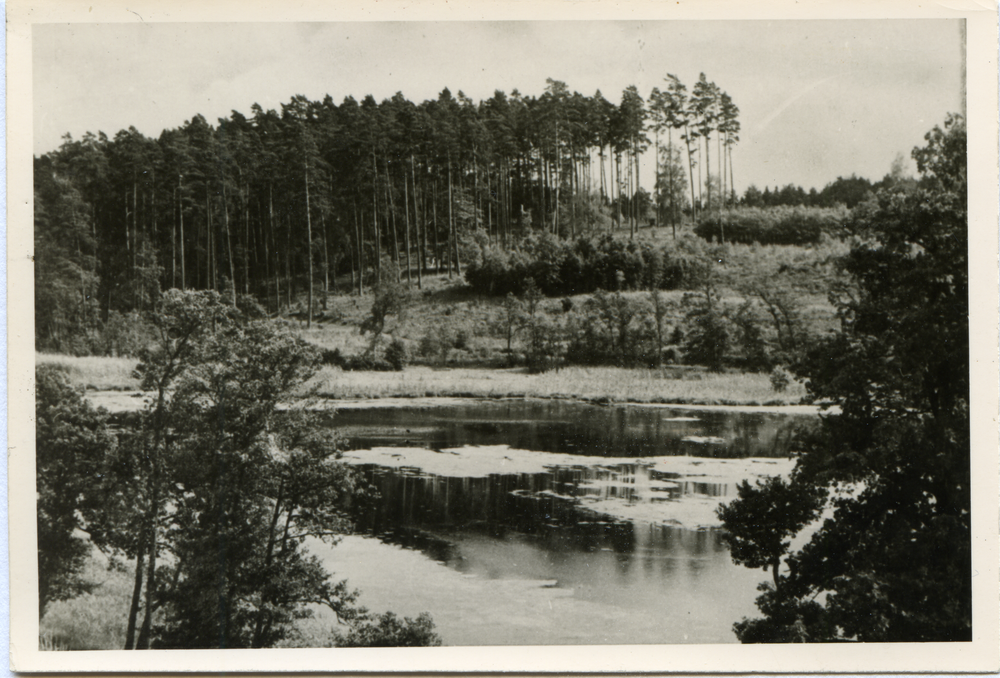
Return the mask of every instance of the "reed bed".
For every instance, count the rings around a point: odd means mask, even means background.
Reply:
[[[73,382],[90,390],[132,390],[140,388],[139,380],[132,375],[139,360],[132,358],[97,356],[78,357],[58,354],[36,353],[36,365],[50,364],[58,366],[65,371]]]
[[[517,397],[561,398],[606,402],[664,403],[711,405],[791,405],[800,403],[805,395],[803,385],[793,382],[783,393],[774,392],[767,374],[730,372],[714,373],[684,368],[664,368],[660,369],[570,366],[542,374],[530,374],[523,368],[500,369],[471,367],[440,368],[425,366],[411,366],[400,372],[343,371],[336,367],[326,366],[307,383],[302,394],[338,399],[445,397],[475,397],[494,398]],[[134,359],[106,357],[76,357],[36,353],[37,364],[61,364],[73,382],[90,390],[107,391],[137,390],[139,384],[132,374],[136,364]]]
[[[542,374],[530,374],[521,368],[503,369],[459,368],[443,369],[415,366],[400,372],[344,372],[336,368],[325,368],[305,386],[308,391],[317,396],[337,399],[405,397],[516,397],[569,398],[601,402],[665,403],[715,405],[790,405],[800,403],[806,392],[801,384],[793,383],[782,393],[774,392],[767,374],[730,373],[602,367],[568,367]]]

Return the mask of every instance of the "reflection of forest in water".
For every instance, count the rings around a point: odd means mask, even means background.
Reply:
[[[691,530],[665,525],[616,520],[583,510],[576,499],[593,495],[645,500],[626,479],[651,475],[649,469],[631,463],[610,468],[579,467],[554,469],[551,473],[496,475],[468,478],[434,476],[370,466],[362,467],[363,476],[378,490],[378,501],[356,515],[357,529],[391,543],[423,552],[429,557],[464,572],[486,569],[491,576],[524,575],[523,568],[484,544],[519,544],[526,549],[545,552],[549,558],[594,557],[614,560],[621,571],[634,567],[675,569],[680,566],[699,569],[705,559],[729,558],[716,529]],[[667,492],[664,501],[707,490],[710,494],[724,492],[725,484],[681,482]],[[476,552],[490,550],[489,564],[477,563]],[[626,482],[606,482],[615,478]],[[598,480],[596,488],[588,484]]]
[[[451,643],[479,644],[702,642],[732,642],[732,620],[751,614],[760,574],[734,565],[717,529],[689,529],[666,523],[678,517],[685,524],[703,524],[689,511],[735,495],[734,479],[662,472],[653,457],[688,455],[694,457],[782,457],[796,449],[790,442],[799,430],[819,424],[815,416],[603,406],[548,401],[518,401],[423,407],[343,409],[331,421],[351,448],[422,447],[439,450],[469,446],[506,445],[516,449],[592,457],[527,473],[502,472],[502,460],[471,477],[433,475],[419,468],[391,468],[370,464],[357,466],[375,496],[354,510],[358,532],[376,537],[381,546],[351,576],[363,582],[367,572],[392,567],[397,583],[387,586],[378,600],[386,607],[414,598],[428,587],[441,594],[422,598],[420,609],[431,609]],[[451,585],[435,588],[439,576],[421,568],[383,565],[380,556],[395,562],[395,547],[417,552],[461,579],[454,602]],[[490,454],[476,460],[489,465]]]
[[[697,411],[652,407],[622,406],[603,406],[572,402],[524,400],[476,403],[433,407],[402,407],[340,410],[333,423],[354,449],[384,446],[419,446],[442,449],[471,445],[506,445],[519,449],[597,456],[628,457],[683,455],[725,458],[788,456],[793,450],[792,442],[800,429],[817,426],[818,417],[760,412]]]
[[[559,550],[585,551],[606,550],[627,554],[667,541],[682,539],[704,549],[710,540],[716,550],[715,538],[690,536],[709,532],[681,530],[667,526],[617,521],[588,510],[587,501],[614,498],[630,503],[675,501],[690,495],[725,496],[733,490],[724,483],[696,482],[676,479],[675,475],[654,471],[641,464],[619,464],[607,467],[559,467],[545,473],[519,474],[495,474],[484,477],[444,477],[367,465],[361,468],[365,479],[378,491],[378,500],[355,515],[358,529],[404,546],[425,551],[436,560],[450,562],[448,541],[459,532],[474,532],[488,538],[508,539],[513,533],[530,536],[538,545]]]

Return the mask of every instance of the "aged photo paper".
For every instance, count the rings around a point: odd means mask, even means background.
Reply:
[[[996,2],[654,2],[372,1],[329,3],[10,0],[7,5],[8,379],[11,670],[20,672],[897,673],[1000,671],[998,532],[998,15]],[[486,265],[513,266],[507,242],[523,237],[555,249],[589,231],[593,243],[675,242],[679,227],[698,256],[739,241],[737,208],[788,215],[811,209],[838,223],[881,188],[915,189],[935,159],[911,153],[934,128],[953,130],[963,114],[967,137],[969,349],[970,478],[971,586],[939,607],[971,610],[971,639],[919,642],[809,642],[825,594],[803,604],[776,643],[747,644],[771,627],[733,624],[758,616],[756,585],[782,586],[775,557],[734,563],[717,506],[735,500],[738,483],[793,471],[792,431],[820,420],[789,371],[796,329],[772,278],[806,261],[751,236],[740,245],[745,268],[787,256],[755,284],[744,276],[720,294],[708,273],[689,288],[645,286],[623,263],[587,274],[586,250],[577,248],[578,280],[495,274]],[[335,416],[311,401],[295,415],[327,417],[332,433],[287,433],[282,403],[231,464],[261,452],[268,465],[246,464],[244,477],[269,501],[246,508],[247,530],[232,528],[231,554],[258,538],[267,550],[256,586],[223,620],[189,621],[203,612],[194,578],[216,576],[174,563],[199,556],[196,539],[176,536],[226,503],[204,489],[228,471],[198,454],[210,429],[192,429],[184,449],[176,426],[155,429],[159,410],[147,405],[151,437],[129,443],[130,411],[156,401],[156,374],[146,373],[144,397],[130,369],[145,355],[137,318],[204,303],[213,331],[249,306],[280,321],[265,342],[241,325],[222,349],[206,340],[201,350],[235,373],[279,344],[294,354],[303,336],[341,380],[317,398],[342,401]],[[87,399],[112,411],[111,423],[79,448],[132,444],[140,488],[120,491],[85,544],[112,556],[115,605],[67,606],[80,582],[39,573],[39,505],[65,507],[71,524],[98,510],[36,475],[36,365],[101,355],[104,382],[88,385]],[[343,459],[365,473],[347,514],[319,502],[283,508],[296,472],[316,474],[328,499],[358,488],[307,456],[325,434],[351,440]],[[809,296],[792,315],[825,337],[838,331],[834,288],[783,290]],[[207,370],[190,393],[163,378],[160,392],[202,413],[214,396]],[[649,319],[607,321],[616,359],[585,344],[613,304]],[[161,482],[157,451],[171,443],[189,455],[170,482]],[[775,353],[750,370],[753,307]],[[83,297],[97,330],[81,329],[83,315],[49,313],[65,295]],[[306,554],[361,591],[357,604],[344,592],[306,578],[322,571]],[[517,108],[528,113],[507,128],[461,116]],[[666,400],[656,394],[655,374],[705,392]],[[315,593],[316,619],[292,621],[301,608],[276,602],[275,586],[297,602]],[[840,257],[851,248],[819,227],[810,243]],[[692,338],[726,324],[727,355]],[[355,158],[358,186],[347,188],[334,159]],[[340,528],[345,514],[358,528],[334,547],[321,539]],[[224,437],[228,446],[259,421],[249,413]],[[656,350],[625,354],[627,329]],[[437,647],[365,647],[366,634],[387,634],[386,643]],[[844,272],[816,257],[806,262],[832,279]],[[874,626],[875,608],[855,610],[858,628]],[[618,385],[565,386],[606,373]],[[586,129],[603,109],[607,139]],[[634,101],[650,115],[626,130]],[[439,302],[440,317],[424,317],[415,304]],[[268,393],[256,372],[238,385]],[[176,348],[180,323],[160,335]],[[746,396],[744,376],[767,389]],[[89,624],[90,641],[72,637]],[[287,551],[288,570],[272,564]],[[178,617],[158,626],[168,607]]]

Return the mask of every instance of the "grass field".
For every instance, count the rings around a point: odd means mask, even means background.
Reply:
[[[624,369],[609,367],[569,367],[543,374],[531,374],[522,368],[496,369],[468,368],[435,368],[415,365],[400,372],[343,372],[336,368],[325,368],[306,385],[309,392],[321,397],[342,398],[433,397],[515,397],[570,398],[602,402],[664,403],[717,405],[789,405],[799,403],[806,393],[799,383],[792,383],[785,392],[775,393],[767,374],[722,373],[678,370]]]
[[[87,561],[81,578],[93,586],[92,590],[69,600],[51,602],[40,622],[39,629],[40,650],[119,650],[123,648],[126,635],[127,619],[131,600],[134,570],[122,565],[112,566],[108,559],[95,549]]]
[[[138,361],[132,358],[91,356],[80,357],[36,352],[36,365],[50,364],[62,368],[73,382],[90,390],[133,390],[139,388],[139,380],[132,375]]]
[[[44,651],[105,650],[121,650],[124,646],[134,578],[134,567],[132,563],[112,562],[95,548],[86,561],[81,579],[92,586],[91,590],[68,600],[50,602],[39,624],[39,649]],[[297,620],[290,638],[280,645],[284,647],[321,647],[330,643],[332,626],[329,620],[322,617]],[[154,612],[154,624],[158,615]]]
[[[543,374],[532,374],[523,368],[492,368],[410,366],[400,372],[346,372],[334,367],[324,367],[303,387],[302,394],[337,399],[440,397],[514,397],[569,398],[601,402],[664,403],[718,405],[789,405],[799,403],[806,393],[800,383],[791,383],[786,391],[778,393],[772,389],[768,375],[732,372],[714,373],[686,368],[628,369],[609,367],[567,367]],[[64,368],[73,382],[90,390],[107,391],[132,391],[138,389],[139,383],[131,374],[136,361],[121,358],[77,357],[36,354],[37,363],[59,364]]]

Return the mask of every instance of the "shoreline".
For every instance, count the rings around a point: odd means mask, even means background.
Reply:
[[[440,402],[472,402],[531,399],[585,403],[600,406],[624,406],[755,412],[775,412],[813,414],[821,412],[820,406],[804,403],[807,393],[803,383],[793,382],[782,392],[775,391],[767,374],[736,372],[679,371],[668,368],[624,368],[605,366],[569,366],[541,374],[528,373],[524,368],[440,367],[415,365],[393,372],[345,371],[337,367],[324,366],[292,396],[299,401],[313,400],[341,406],[366,407],[400,406],[418,401],[429,404]],[[141,409],[143,394],[134,375],[136,361],[122,358],[81,358],[36,354],[36,364],[55,364],[64,369],[71,382],[84,389],[89,399],[114,411]]]
[[[708,411],[785,414],[806,416],[823,414],[821,406],[804,404],[749,404],[708,402],[692,403],[624,401],[568,395],[537,395],[515,394],[501,396],[470,394],[439,396],[398,395],[338,398],[327,396],[306,396],[296,399],[296,403],[309,403],[307,407],[314,410],[401,408],[412,406],[417,403],[425,407],[441,407],[488,402],[519,401],[558,401],[585,405],[669,409],[692,411]],[[145,397],[151,393],[137,390],[87,390],[84,395],[93,405],[101,407],[112,413],[135,411],[142,408]]]

